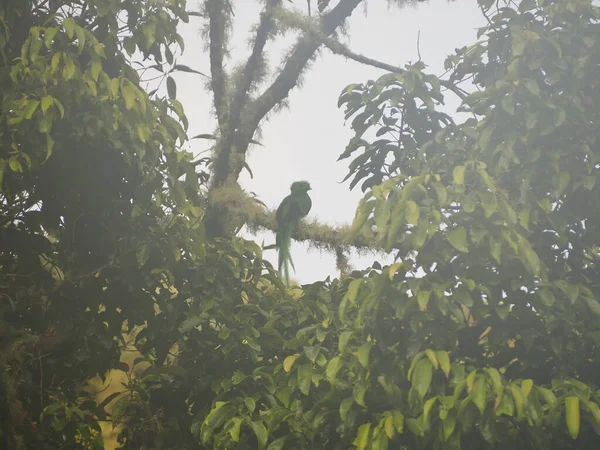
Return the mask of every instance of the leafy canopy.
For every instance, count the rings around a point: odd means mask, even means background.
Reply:
[[[121,426],[120,441],[123,448],[314,449],[459,448],[536,449],[598,448],[600,437],[598,258],[598,176],[600,105],[600,9],[587,0],[522,1],[518,7],[482,0],[478,2],[490,23],[479,31],[480,41],[448,57],[446,80],[427,73],[422,62],[344,90],[340,98],[355,134],[341,158],[352,158],[349,177],[365,191],[352,229],[398,255],[396,263],[305,286],[292,297],[255,243],[237,238],[206,239],[203,230],[204,203],[198,191],[208,177],[180,146],[185,139],[185,119],[171,80],[168,99],[146,94],[128,56],[137,51],[167,72],[176,68],[175,56],[167,46],[177,42],[176,21],[187,19],[183,1],[114,3],[94,0],[83,10],[73,1],[59,11],[15,1],[4,5],[0,15],[1,92],[0,170],[1,175],[0,316],[10,352],[2,352],[2,441],[14,448],[102,448],[99,422],[108,419]],[[130,370],[118,361],[130,330],[133,344],[148,368],[99,405],[80,387],[89,377],[115,367]],[[461,109],[471,116],[459,124],[435,108],[455,92],[465,98]],[[468,95],[459,88],[470,79],[477,90]],[[118,33],[123,15],[129,20],[126,34]]]

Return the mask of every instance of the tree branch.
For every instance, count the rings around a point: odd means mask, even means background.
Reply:
[[[302,34],[282,70],[270,86],[255,100],[248,106],[249,116],[242,125],[238,133],[241,146],[238,151],[245,153],[248,144],[259,124],[269,111],[287,97],[290,91],[297,85],[299,77],[322,43],[314,40],[309,34]],[[320,33],[327,37],[339,28],[363,0],[341,0],[335,7],[321,18]],[[236,177],[243,167],[235,167]]]
[[[225,74],[223,62],[224,56],[224,48],[226,44],[226,20],[225,9],[227,0],[207,0],[205,6],[207,12],[209,17],[209,47],[211,78],[211,88],[213,93],[214,103],[216,113],[220,130],[222,133],[226,120],[225,87]]]
[[[319,35],[314,36],[324,44],[332,53],[343,56],[347,58],[363,64],[378,68],[394,73],[404,73],[405,69],[382,62],[351,51],[348,47],[332,38],[327,36]],[[467,97],[468,94],[448,80],[440,80],[440,84],[450,90],[463,100]]]
[[[342,249],[354,248],[360,251],[371,252],[383,252],[383,249],[377,246],[374,239],[370,239],[360,234],[355,237],[352,241],[348,241],[347,237],[350,233],[350,226],[331,227],[316,220],[307,220],[305,219],[300,222],[293,239],[301,242],[308,241],[315,247],[324,250],[337,254]],[[250,232],[255,233],[260,230],[264,230],[276,232],[277,228],[276,213],[274,210],[261,210],[260,213],[253,213],[251,217],[247,217],[246,226]]]
[[[213,171],[212,184],[213,187],[219,187],[223,185],[229,175],[233,175],[230,167],[232,154],[235,150],[235,138],[236,132],[240,125],[241,117],[241,113],[248,93],[260,69],[263,58],[263,54],[266,43],[273,24],[272,12],[273,8],[279,6],[282,0],[269,0],[264,11],[261,15],[261,19],[255,36],[252,52],[244,68],[242,79],[238,85],[229,108],[229,116],[222,132],[222,139],[218,153],[216,157]],[[237,180],[237,172],[235,176]]]

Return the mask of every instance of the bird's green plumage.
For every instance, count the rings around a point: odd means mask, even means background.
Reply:
[[[291,184],[291,193],[281,203],[276,212],[276,217],[278,226],[276,236],[276,244],[279,254],[278,264],[279,270],[284,276],[289,285],[289,265],[295,270],[290,252],[291,240],[300,219],[304,218],[309,212],[312,206],[312,201],[307,192],[311,189],[309,182],[303,181],[298,181]]]

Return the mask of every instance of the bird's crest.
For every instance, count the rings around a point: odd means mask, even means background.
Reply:
[[[290,188],[292,193],[298,192],[298,193],[302,192],[306,192],[312,189],[308,181],[298,181],[296,182],[292,183],[291,188]]]

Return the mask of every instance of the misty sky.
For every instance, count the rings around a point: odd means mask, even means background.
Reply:
[[[269,121],[263,124],[262,147],[254,146],[247,160],[255,176],[251,180],[246,171],[240,181],[244,189],[254,192],[268,207],[275,208],[289,192],[289,186],[293,181],[308,180],[312,186],[313,207],[310,216],[332,225],[351,222],[358,201],[363,195],[358,186],[350,192],[348,182],[340,184],[347,172],[348,160],[336,162],[352,135],[350,124],[344,124],[343,110],[337,107],[338,96],[346,85],[379,78],[385,71],[358,64],[324,50],[303,78],[302,87],[294,89],[289,98],[289,108],[272,115]],[[427,71],[439,75],[443,73],[443,60],[457,48],[474,43],[476,39],[476,28],[485,22],[474,0],[458,0],[448,4],[446,0],[436,0],[402,8],[388,7],[386,0],[368,0],[366,10],[359,6],[349,21],[348,35],[344,40],[353,51],[387,63],[399,66],[418,60],[417,39],[420,31],[420,56],[428,66]],[[205,79],[196,74],[177,73],[178,98],[183,104],[190,123],[189,136],[214,132],[215,122],[211,115],[212,97],[205,87]],[[235,17],[228,69],[248,57],[252,26],[258,21],[261,2],[257,0],[236,0]],[[296,269],[295,280],[306,283],[324,279],[329,275],[337,276],[334,255],[307,248],[308,244],[293,243],[292,254]],[[201,18],[193,18],[179,29],[186,42],[185,52],[178,62],[210,75],[208,55],[200,31],[202,25]],[[295,36],[287,35],[268,45],[269,61],[278,67],[282,56],[293,44]],[[354,257],[350,263],[356,268],[364,268],[373,262],[374,256]],[[191,144],[194,154],[208,149],[210,140],[194,140]],[[274,244],[273,233],[262,233],[254,238],[258,243]],[[447,107],[454,111],[459,102],[447,93]],[[268,250],[264,256],[274,264],[277,260],[276,250]],[[306,1],[294,0],[294,7],[306,9]],[[189,10],[195,10],[196,3],[189,0]]]

